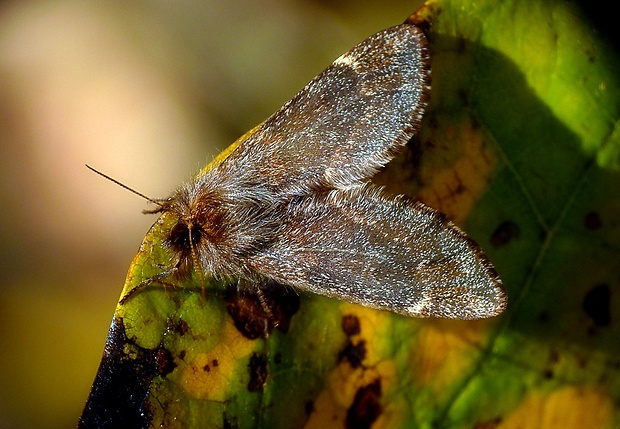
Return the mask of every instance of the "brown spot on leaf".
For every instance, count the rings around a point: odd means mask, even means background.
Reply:
[[[183,319],[179,319],[178,321],[173,327],[174,332],[175,332],[181,336],[185,335],[189,330],[189,326],[187,322]]]
[[[458,97],[461,102],[462,105],[469,105],[469,99],[470,95],[468,90],[462,88],[457,91],[457,93]]]
[[[248,383],[248,391],[253,392],[261,391],[263,388],[267,380],[269,374],[268,373],[267,359],[264,355],[255,353],[251,357],[248,366],[249,371],[250,379]]]
[[[212,362],[212,366],[214,367],[218,367],[219,365],[219,363],[217,359],[213,359]]]
[[[494,247],[502,247],[508,244],[515,239],[519,238],[520,230],[518,226],[515,222],[509,220],[503,222],[497,227],[493,233],[491,238],[491,242]]]
[[[262,286],[259,291],[253,289],[234,286],[228,287],[225,294],[225,301],[228,313],[232,318],[236,327],[242,335],[249,339],[266,338],[276,327],[284,333],[288,332],[292,317],[299,309],[300,302],[298,295],[289,289],[274,283]]]
[[[355,335],[360,334],[361,330],[360,322],[358,317],[354,315],[344,315],[341,324],[343,332],[349,337]]]
[[[359,318],[354,315],[350,314],[348,315],[344,315],[342,319],[341,326],[343,331],[348,338],[347,342],[338,355],[338,361],[340,362],[344,360],[348,361],[352,368],[357,368],[361,366],[367,352],[365,340],[352,341],[351,337],[361,333],[361,324]]]
[[[587,292],[583,300],[582,307],[583,310],[593,322],[597,326],[609,326],[611,322],[610,304],[611,292],[609,285],[605,284],[600,284],[595,286]]]
[[[348,361],[352,368],[357,368],[361,366],[364,359],[365,359],[367,351],[366,348],[366,342],[362,340],[355,344],[354,344],[349,340],[343,349],[339,352],[338,359],[339,363],[344,360]]]
[[[158,376],[164,376],[168,374],[173,371],[176,366],[174,359],[170,351],[163,347],[157,349],[155,356],[155,363],[157,370]]]
[[[356,393],[352,405],[347,411],[345,423],[345,428],[350,429],[363,429],[370,428],[372,424],[376,421],[383,411],[383,407],[380,402],[381,394],[381,379],[377,379],[369,384],[360,388]]]
[[[585,217],[584,216],[584,221],[583,223],[585,228],[589,230],[597,230],[601,228],[602,226],[602,220],[600,216],[597,212],[592,211],[588,213],[587,213]]]
[[[502,417],[497,417],[492,419],[476,423],[474,426],[475,429],[493,429],[498,427],[502,421]]]
[[[557,349],[552,349],[549,354],[549,362],[552,364],[557,364],[560,360],[560,354]]]
[[[225,429],[237,429],[240,427],[237,421],[237,417],[231,417],[224,415],[223,424],[222,428]]]

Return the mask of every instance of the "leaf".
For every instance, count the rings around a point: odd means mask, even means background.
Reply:
[[[453,218],[484,248],[508,287],[509,309],[497,319],[474,322],[412,319],[311,295],[294,296],[276,288],[265,298],[280,303],[279,329],[253,296],[237,296],[234,289],[207,279],[202,299],[200,277],[172,284],[153,283],[142,288],[117,307],[99,372],[80,422],[83,427],[131,426],[275,428],[302,427],[616,427],[620,422],[616,405],[620,400],[620,349],[618,320],[620,269],[620,148],[617,58],[566,2],[437,1],[429,3],[410,19],[429,27],[433,71],[432,98],[418,139],[377,178],[392,191],[414,195]],[[163,232],[175,222],[164,214],[149,231],[129,271],[124,294],[173,264],[173,257],[162,243]],[[267,340],[260,334],[270,330]]]

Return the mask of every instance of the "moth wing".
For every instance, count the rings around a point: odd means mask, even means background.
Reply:
[[[346,190],[334,190],[325,195],[310,196],[289,205],[277,241],[251,259],[255,269],[276,281],[300,289],[382,310],[387,310],[409,316],[472,319],[491,317],[502,312],[506,304],[505,293],[501,282],[494,269],[477,245],[440,213],[418,202],[400,197],[387,200],[376,186],[359,186]]]
[[[418,129],[428,96],[430,77],[425,36],[417,26],[403,24],[380,32],[368,38],[343,55],[315,78],[277,112],[254,130],[219,166],[228,178],[245,172],[261,180],[280,195],[304,195],[318,187],[342,187],[367,179],[397,153]]]

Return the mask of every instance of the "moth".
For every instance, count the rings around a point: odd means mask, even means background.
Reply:
[[[506,304],[506,295],[501,281],[492,265],[477,245],[441,213],[406,196],[387,197],[381,187],[370,182],[371,176],[398,154],[419,128],[430,93],[430,69],[426,37],[419,27],[406,23],[382,31],[368,38],[337,59],[272,116],[233,145],[226,157],[220,156],[210,168],[184,184],[168,199],[150,200],[159,206],[153,213],[167,213],[177,219],[163,241],[178,258],[173,270],[181,272],[190,266],[218,279],[258,284],[269,282],[407,316],[476,319],[494,316],[502,312]]]

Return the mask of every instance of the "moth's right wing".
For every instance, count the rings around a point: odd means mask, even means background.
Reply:
[[[405,198],[387,199],[373,186],[359,186],[344,191],[335,190],[323,195],[315,195],[291,202],[287,210],[276,242],[264,249],[251,259],[253,269],[278,282],[299,289],[375,308],[411,316],[474,319],[494,316],[502,312],[506,304],[506,295],[501,282],[494,269],[477,245],[441,214],[422,204]]]
[[[368,179],[400,150],[418,129],[427,100],[430,87],[430,73],[426,39],[422,31],[414,25],[404,24],[380,32],[368,38],[343,55],[314,79],[276,113],[243,138],[241,142],[219,166],[224,176],[232,178],[241,176],[257,178],[281,196],[304,195],[317,188],[343,187]]]

